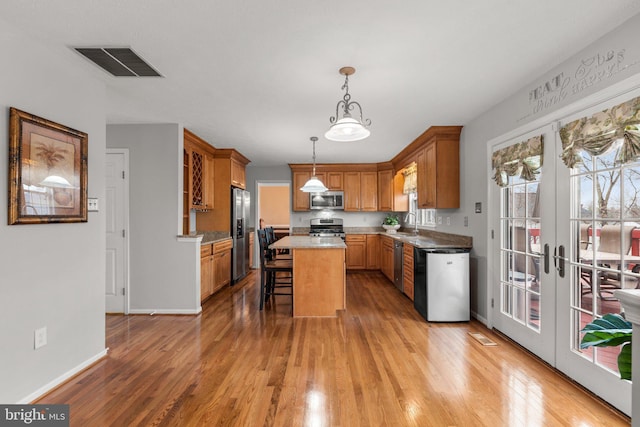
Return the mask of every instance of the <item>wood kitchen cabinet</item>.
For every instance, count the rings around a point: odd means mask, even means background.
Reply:
[[[343,172],[333,172],[329,171],[331,172],[326,172],[326,181],[322,181],[328,189],[332,191],[340,191],[344,189],[343,184]]]
[[[380,255],[380,268],[382,273],[393,283],[394,281],[394,243],[391,237],[380,235],[380,246],[381,250]]]
[[[366,270],[376,270],[380,269],[380,236],[377,234],[366,235]]]
[[[213,155],[214,171],[213,186],[214,184],[214,208],[210,209],[205,212],[198,212],[196,217],[198,230],[202,230],[231,231],[231,187],[245,188],[246,184],[246,178],[245,169],[250,160],[234,149],[216,149]]]
[[[403,249],[403,291],[413,302],[414,298],[414,246],[404,242]]]
[[[348,234],[345,239],[346,247],[346,269],[362,270],[366,268],[367,264],[367,244],[366,235],[362,234],[356,234],[354,235]]]
[[[292,174],[293,187],[292,192],[293,197],[292,204],[293,211],[308,211],[310,207],[309,193],[302,192],[300,189],[310,179],[311,175],[311,171],[293,171]]]
[[[404,181],[403,175],[399,172],[395,175],[393,169],[387,169],[378,171],[378,180],[377,184],[378,190],[378,211],[408,212],[409,208],[409,199],[408,195],[403,193]]]
[[[253,270],[254,262],[254,250],[255,242],[254,244],[255,238],[255,231],[254,233],[253,231],[249,233],[249,268]]]
[[[231,239],[220,242],[213,243],[213,254],[214,276],[213,292],[215,292],[226,285],[230,284],[231,280],[231,258],[232,240]]]
[[[365,171],[361,172],[343,172],[345,206],[345,211],[377,211],[377,171]]]
[[[212,244],[206,244],[201,246],[201,258],[200,285],[201,301],[203,301],[213,293],[213,272],[214,268],[213,265]]]
[[[428,141],[424,148],[417,153],[417,191],[418,207],[424,209],[442,209],[459,208],[460,204],[459,175],[459,139],[441,138],[435,136]]]
[[[190,228],[190,210],[193,209],[200,212],[213,209],[215,204],[214,190],[214,171],[215,165],[213,159],[214,148],[196,135],[184,128],[183,171],[183,234],[189,234]]]

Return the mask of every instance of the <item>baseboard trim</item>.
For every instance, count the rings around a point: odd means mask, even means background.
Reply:
[[[29,395],[18,401],[17,404],[29,404],[43,396],[76,375],[89,367],[106,356],[108,352],[108,348],[105,348],[103,351],[90,358],[63,374],[43,386]]]
[[[201,306],[196,309],[187,310],[183,309],[130,309],[128,314],[137,315],[141,314],[148,315],[162,314],[169,315],[196,315],[202,313],[202,308]]]
[[[477,312],[471,312],[471,316],[486,326],[488,325],[488,323],[487,319],[483,317],[478,315]]]

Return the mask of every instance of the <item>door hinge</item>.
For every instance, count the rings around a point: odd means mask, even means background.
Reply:
[[[122,171],[122,179],[125,179],[125,171]]]
[[[126,292],[125,288],[122,288],[122,295],[125,295],[126,293]]]
[[[122,237],[125,238],[125,229],[123,229],[122,232]]]
[[[494,239],[494,231],[492,228],[491,233],[491,239]]]
[[[492,297],[491,302],[491,308],[494,308],[494,300]]]

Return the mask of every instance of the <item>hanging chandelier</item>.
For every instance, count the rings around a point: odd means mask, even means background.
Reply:
[[[319,192],[324,192],[329,189],[317,178],[316,173],[316,167],[315,163],[316,159],[315,148],[315,144],[318,139],[316,136],[310,138],[313,144],[313,164],[312,175],[310,179],[300,189],[301,191],[309,193],[310,192],[314,193]]]
[[[351,96],[349,93],[348,80],[349,76],[355,73],[355,68],[347,66],[340,68],[339,73],[345,76],[345,81],[341,89],[346,90],[342,100],[337,103],[335,116],[330,117],[331,128],[325,134],[325,138],[334,141],[342,142],[357,141],[369,137],[370,131],[366,128],[372,124],[370,119],[363,120],[362,113],[362,109],[359,103],[355,101],[351,101]],[[351,113],[357,106],[358,118],[354,118]],[[340,113],[342,113],[342,117],[340,119]]]

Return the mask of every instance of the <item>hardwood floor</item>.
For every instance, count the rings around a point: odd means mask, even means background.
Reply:
[[[528,353],[475,322],[455,324],[433,324],[425,322],[414,310],[411,301],[399,293],[378,271],[347,274],[347,309],[336,318],[291,319],[291,300],[281,296],[258,311],[259,277],[253,271],[243,282],[217,293],[205,303],[201,316],[107,316],[107,357],[35,403],[70,403],[71,426],[373,426],[628,426],[630,421],[560,375]],[[467,334],[478,330],[499,344],[493,347],[483,346]]]

